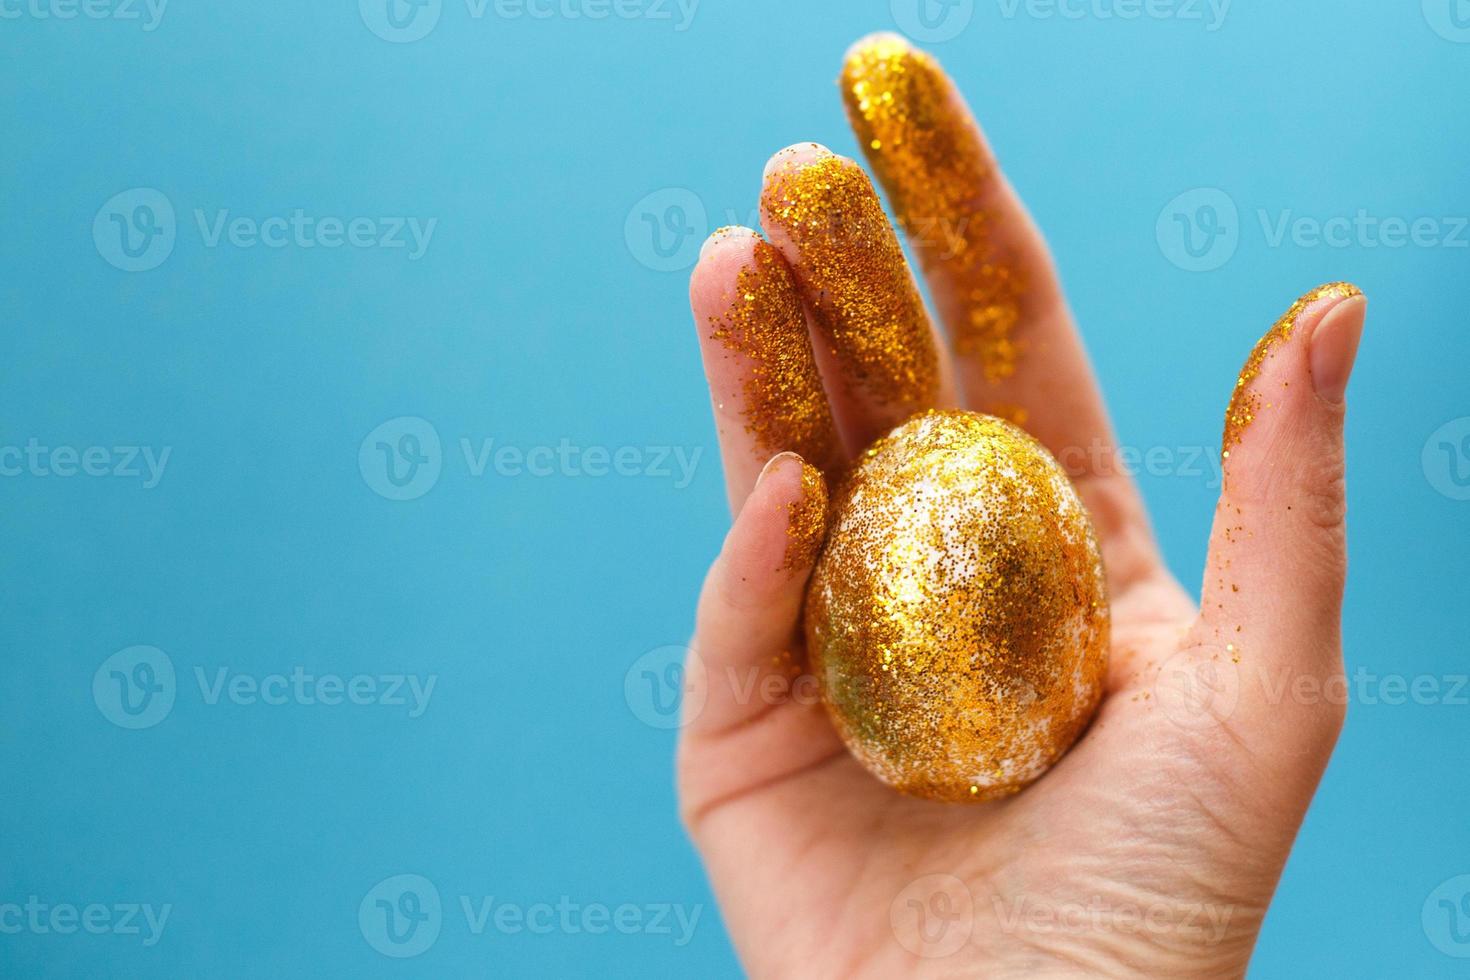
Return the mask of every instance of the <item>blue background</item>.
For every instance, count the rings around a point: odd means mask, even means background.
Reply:
[[[144,949],[137,936],[0,935],[0,973],[12,976],[736,975],[738,967],[674,808],[671,732],[624,690],[625,673],[645,652],[686,639],[698,583],[728,520],[686,293],[686,270],[704,230],[751,215],[766,155],[800,139],[855,153],[833,81],[847,43],[896,22],[887,0],[817,4],[704,1],[686,31],[674,20],[472,17],[462,0],[445,0],[434,30],[411,44],[383,40],[354,3],[175,3],[154,30],[123,20],[0,19],[0,445],[172,447],[163,480],[22,474],[0,479],[0,901],[173,903],[162,942]],[[1306,287],[1347,277],[1371,294],[1371,316],[1350,398],[1352,576],[1345,619],[1349,670],[1443,677],[1465,673],[1469,508],[1420,457],[1431,432],[1469,414],[1466,247],[1271,246],[1256,215],[1470,216],[1470,132],[1463,119],[1470,47],[1434,31],[1416,3],[1236,3],[1216,31],[1200,20],[1038,17],[983,0],[959,36],[932,46],[963,86],[1053,247],[1126,445],[1214,447],[1235,370],[1262,329]],[[1452,976],[1465,964],[1434,949],[1419,918],[1430,891],[1470,869],[1469,708],[1357,703],[1263,932],[1255,975]],[[457,908],[460,894],[504,901],[705,905],[691,944],[660,935],[470,934]],[[207,246],[193,212],[265,218],[302,208],[312,216],[437,218],[427,253],[413,261],[404,249]],[[313,673],[438,676],[422,717],[395,706],[206,703],[194,668],[262,676],[300,666]],[[459,439],[503,445],[702,448],[695,478],[471,475]],[[446,903],[441,936],[414,960],[380,956],[357,926],[358,905],[378,881],[408,872],[429,878]],[[112,725],[90,685],[104,659],[137,643],[164,650],[179,674],[169,716],[139,732]],[[136,187],[160,191],[177,212],[175,249],[154,270],[121,272],[94,241],[93,220],[112,196]],[[438,482],[418,500],[392,501],[359,467],[359,447],[376,426],[407,415],[428,420],[443,442]],[[1193,188],[1219,188],[1239,207],[1238,251],[1217,269],[1187,272],[1155,235],[1161,208]],[[1197,584],[1215,492],[1208,476],[1141,478],[1172,568]],[[706,213],[683,212],[694,236],[665,263],[640,220],[692,196]]]

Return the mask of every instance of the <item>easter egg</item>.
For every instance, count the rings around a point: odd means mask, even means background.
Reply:
[[[1100,700],[1108,654],[1110,617],[1102,562],[1089,516],[1062,468],[1035,439],[1007,421],[971,412],[933,411],[914,417],[868,448],[838,488],[833,500],[828,541],[807,589],[805,623],[808,656],[828,713],[850,752],[874,775],[902,792],[943,801],[981,801],[1014,793],[1042,775],[1080,736]]]

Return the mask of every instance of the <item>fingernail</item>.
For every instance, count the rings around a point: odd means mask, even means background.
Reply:
[[[789,146],[779,151],[769,159],[762,175],[768,177],[779,169],[795,166],[799,162],[806,162],[833,155],[830,149],[821,144],[813,142],[804,142]]]
[[[907,38],[900,34],[890,31],[879,31],[865,36],[851,45],[844,56],[844,61],[849,61],[874,51],[894,51],[915,50]]]
[[[801,496],[788,505],[787,542],[784,561],[785,569],[805,569],[814,564],[825,541],[828,494],[825,482],[817,468],[802,460]]]
[[[1311,336],[1309,365],[1314,386],[1320,397],[1332,404],[1342,403],[1354,365],[1365,321],[1366,299],[1354,297],[1341,302],[1328,312],[1319,323]]]
[[[789,460],[800,460],[799,455],[793,452],[788,451],[775,454],[763,467],[757,479],[757,486],[764,482],[767,477],[781,468],[784,463]]]
[[[726,226],[713,231],[701,246],[699,258],[703,259],[715,244],[726,239],[750,236],[754,236],[754,232],[750,229],[739,226]]]

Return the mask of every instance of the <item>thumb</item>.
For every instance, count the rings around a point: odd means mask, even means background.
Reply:
[[[1341,728],[1347,698],[1342,670],[1340,616],[1346,568],[1344,398],[1364,322],[1366,301],[1355,286],[1336,282],[1306,293],[1260,340],[1245,363],[1228,407],[1223,441],[1224,483],[1214,522],[1201,599],[1201,613],[1175,665],[1203,691],[1214,686],[1212,716],[1233,737],[1222,740],[1221,758],[1274,769],[1274,788],[1286,795],[1275,802],[1306,807]]]

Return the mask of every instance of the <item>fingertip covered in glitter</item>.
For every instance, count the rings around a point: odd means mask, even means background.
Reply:
[[[1362,295],[1362,291],[1352,283],[1339,281],[1321,285],[1301,296],[1272,326],[1254,346],[1238,376],[1226,414],[1222,443],[1222,459],[1228,460],[1232,449],[1239,444],[1244,433],[1263,410],[1270,407],[1254,384],[1268,359],[1283,345],[1291,340],[1300,317],[1310,308],[1325,299],[1343,300]]]
[[[1016,336],[1026,284],[1019,263],[1001,240],[999,216],[982,200],[993,181],[994,169],[978,131],[944,71],[933,57],[892,34],[879,34],[862,40],[847,53],[840,82],[849,120],[910,241],[925,268],[938,273],[952,295],[945,297],[952,343],[960,356],[973,358],[987,381],[996,382],[1014,375],[1023,348]]]
[[[825,337],[830,341],[848,381],[882,404],[917,409],[933,404],[940,386],[939,362],[928,315],[892,227],[866,174],[851,160],[828,154],[770,172],[761,201],[768,228],[779,229],[797,253],[793,270],[812,301],[812,314]]]
[[[803,306],[791,271],[774,247],[753,233],[752,259],[739,270],[723,314],[710,317],[710,337],[745,359],[742,381],[742,417],[756,454],[764,457],[781,450],[793,450],[806,458],[826,463],[836,452],[836,431],[812,349]]]

